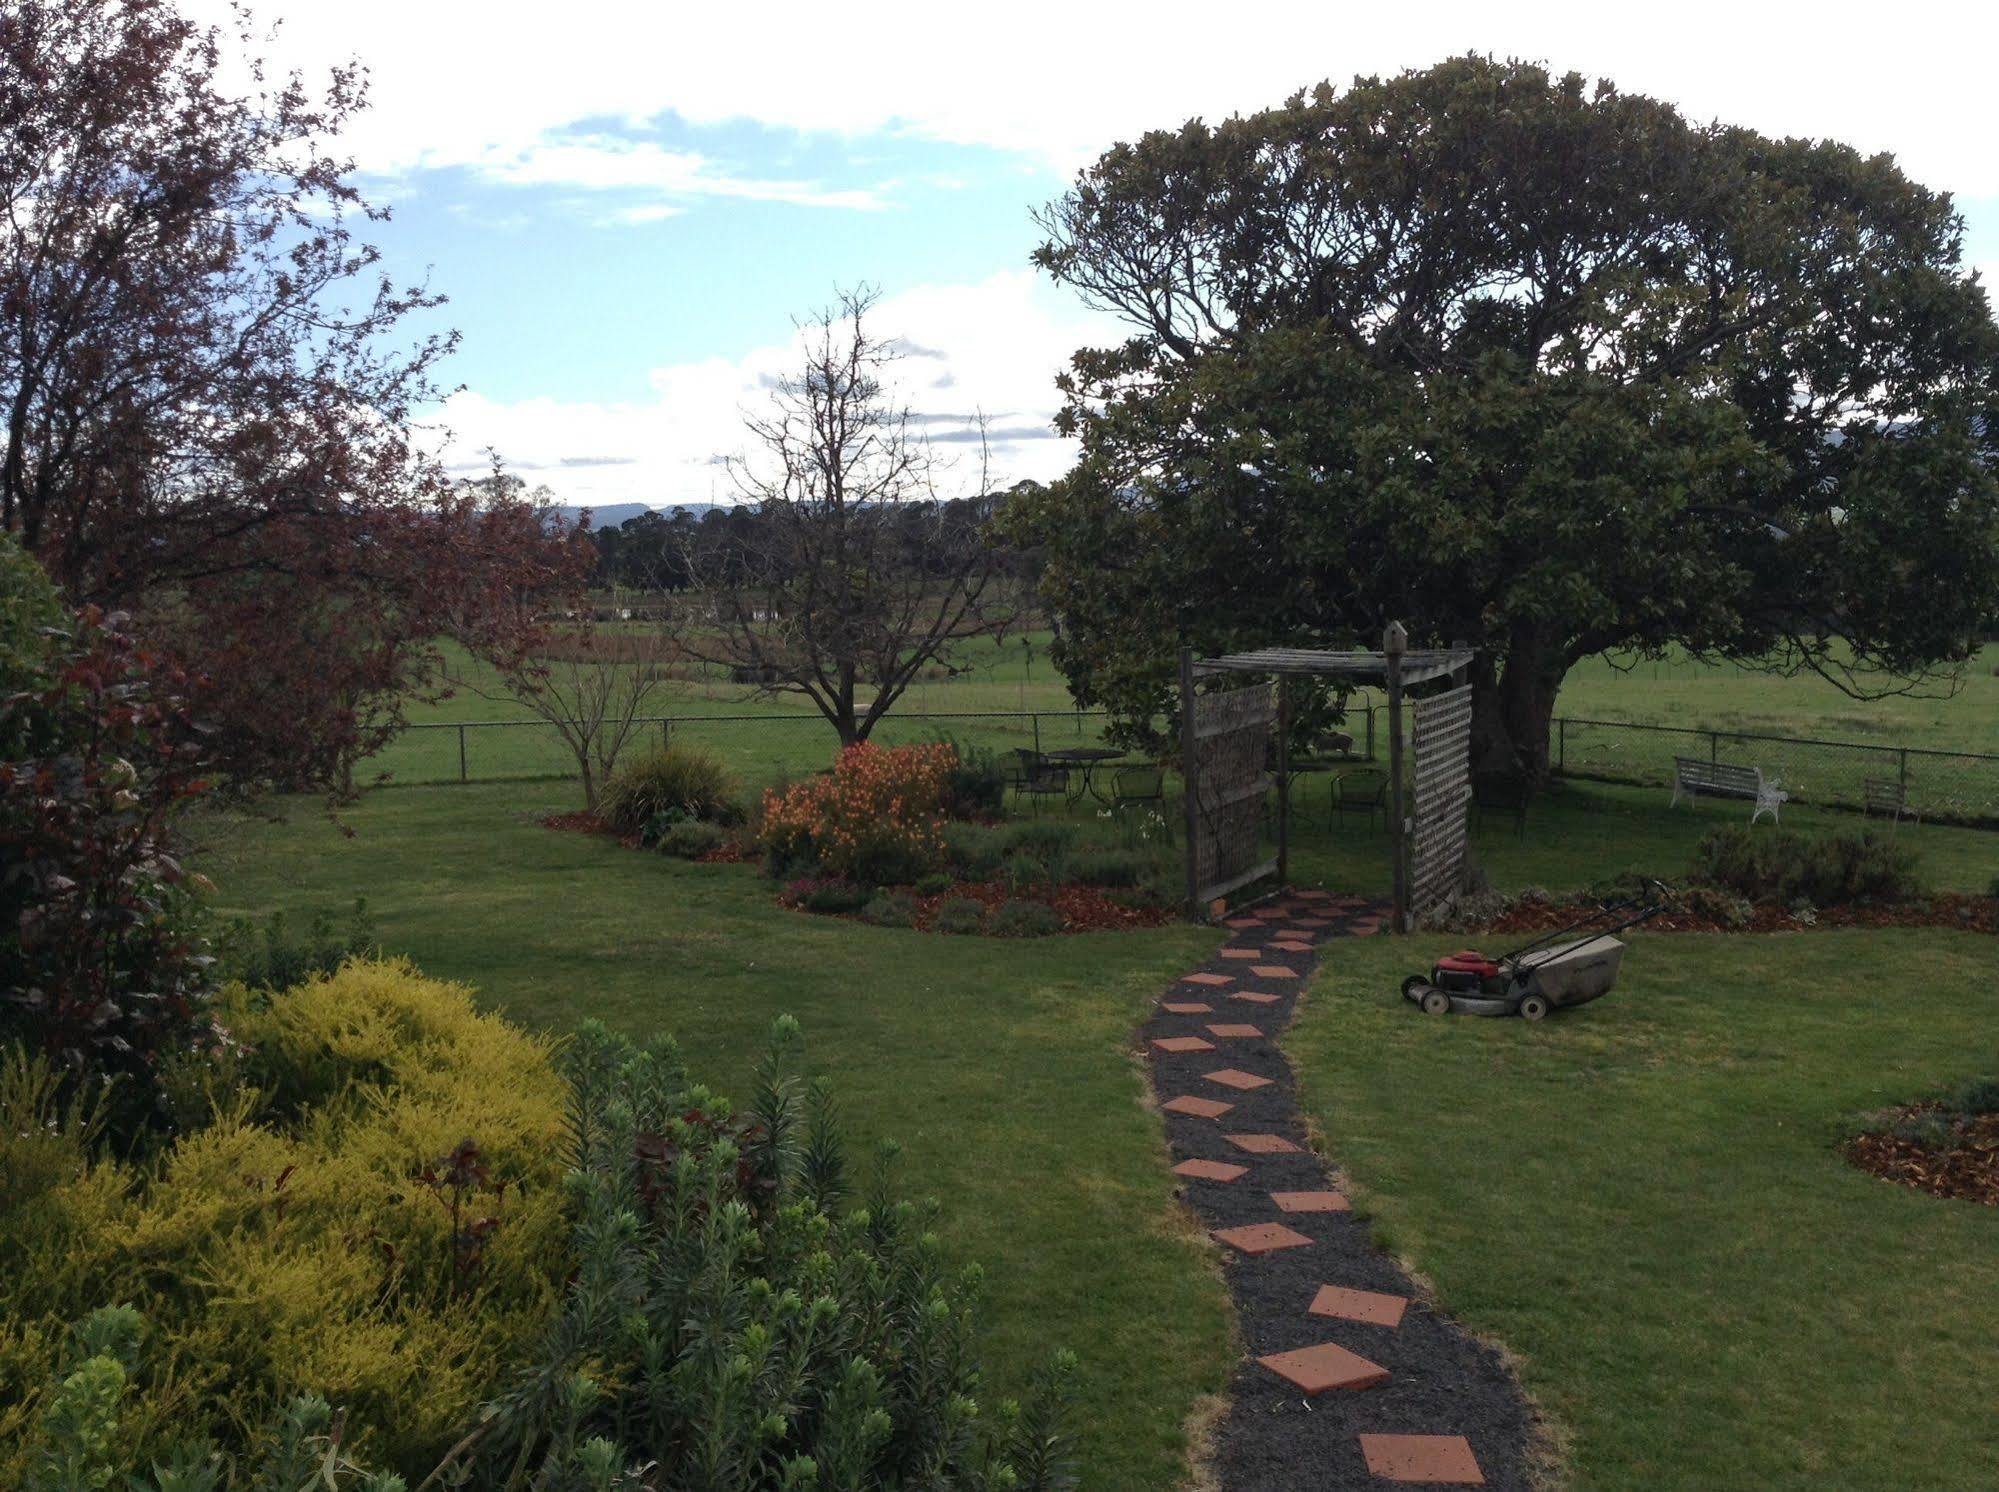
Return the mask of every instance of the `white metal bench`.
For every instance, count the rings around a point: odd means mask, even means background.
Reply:
[[[1676,806],[1683,796],[1692,799],[1702,795],[1753,800],[1752,825],[1766,812],[1780,823],[1780,805],[1789,799],[1776,777],[1766,778],[1760,768],[1693,758],[1676,757],[1674,792],[1670,806]]]

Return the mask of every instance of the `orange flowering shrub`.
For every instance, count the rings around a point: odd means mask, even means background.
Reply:
[[[826,874],[874,885],[909,881],[943,863],[944,797],[958,758],[950,744],[936,743],[887,748],[864,742],[842,749],[831,772],[765,794],[762,807],[763,841],[768,860],[776,872],[813,867]]]

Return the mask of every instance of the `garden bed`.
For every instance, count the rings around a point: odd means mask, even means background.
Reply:
[[[1829,927],[1870,928],[1943,928],[1999,934],[1999,897],[1941,893],[1908,902],[1868,903],[1800,910],[1771,905],[1748,906],[1746,921],[1740,908],[1731,908],[1720,898],[1701,897],[1673,904],[1645,925],[1653,931],[1777,933]],[[1465,923],[1466,932],[1535,933],[1560,929],[1595,911],[1600,903],[1587,898],[1519,900],[1496,914]]]
[[[883,888],[908,894],[913,910],[910,926],[921,931],[935,931],[938,914],[947,903],[959,900],[976,901],[989,912],[1007,904],[1024,902],[1051,907],[1061,919],[1061,934],[1155,928],[1174,922],[1174,910],[1164,906],[1134,906],[1118,899],[1115,893],[1096,887],[1072,884],[1018,889],[995,882],[957,881],[945,890],[930,894],[918,894],[908,887]],[[827,882],[805,877],[787,884],[780,898],[784,905],[820,916],[837,916],[856,921],[865,920],[859,912],[831,912],[809,908],[804,904],[812,892]]]
[[[621,833],[604,821],[598,814],[585,810],[546,814],[540,819],[541,825],[552,830],[590,834],[613,839],[626,848],[635,850],[646,848],[639,835]],[[697,863],[724,864],[743,863],[755,858],[751,849],[735,836],[728,836],[713,848],[694,858]]]
[[[1886,1128],[1857,1135],[1842,1146],[1842,1154],[1851,1164],[1884,1180],[1919,1189],[1937,1197],[1972,1201],[1988,1206],[1999,1206],[1999,1113],[1959,1117],[1954,1124],[1941,1104],[1918,1104],[1895,1110]],[[1927,1121],[1935,1121],[1936,1139],[1921,1135]]]

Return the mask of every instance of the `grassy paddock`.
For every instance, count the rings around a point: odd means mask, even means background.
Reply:
[[[694,866],[539,827],[538,814],[571,805],[565,784],[412,789],[370,794],[344,815],[351,839],[302,802],[287,822],[206,818],[198,865],[218,883],[223,913],[304,915],[366,895],[387,948],[410,954],[430,973],[475,984],[487,1006],[558,1033],[591,1015],[633,1035],[674,1032],[696,1078],[740,1095],[770,1020],[787,1011],[804,1023],[809,1067],[834,1079],[859,1162],[875,1138],[901,1140],[906,1190],[942,1199],[947,1246],[986,1269],[985,1346],[995,1394],[1020,1387],[1054,1345],[1071,1345],[1084,1361],[1076,1418],[1085,1486],[1147,1489],[1174,1484],[1184,1461],[1183,1421],[1199,1395],[1220,1389],[1230,1362],[1225,1296],[1199,1245],[1181,1233],[1157,1121],[1140,1103],[1141,1083],[1126,1046],[1146,1000],[1215,944],[1214,933],[1188,928],[1030,940],[948,938],[787,913],[748,866]]]
[[[1525,1384],[1570,1435],[1573,1484],[1588,1487],[1957,1487],[1999,1484],[1999,1423],[1991,1414],[1992,1343],[1999,1334],[1999,1212],[1892,1186],[1846,1166],[1833,1151],[1849,1116],[1917,1096],[1993,1063],[1991,1032],[1999,1013],[1992,940],[1972,934],[1840,932],[1769,937],[1637,936],[1612,996],[1549,1022],[1421,1018],[1396,995],[1399,977],[1445,947],[1434,938],[1342,946],[1322,972],[1288,1043],[1306,1102],[1381,1223],[1383,1239],[1432,1281],[1447,1308],[1519,1353]]]

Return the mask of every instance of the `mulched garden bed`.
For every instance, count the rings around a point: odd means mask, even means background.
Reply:
[[[915,906],[912,925],[919,930],[931,931],[940,907],[955,899],[973,899],[989,910],[1007,902],[1028,902],[1051,906],[1062,919],[1062,933],[1153,928],[1167,925],[1176,919],[1173,908],[1161,906],[1131,906],[1113,898],[1115,894],[1101,888],[1078,885],[1016,889],[994,882],[960,881],[944,892],[920,896],[907,887],[883,888],[909,893]],[[781,896],[786,905],[797,907],[818,883],[809,879],[791,883]],[[814,912],[819,915],[861,920],[858,913]]]
[[[1859,904],[1815,909],[1808,920],[1784,908],[1770,905],[1756,906],[1746,927],[1730,920],[1715,907],[1695,905],[1670,907],[1645,925],[1651,931],[1775,933],[1830,927],[1890,928],[1901,927],[1949,928],[1999,934],[1999,897],[1943,892],[1917,901],[1887,904]],[[1477,926],[1476,931],[1496,933],[1533,933],[1559,929],[1596,910],[1597,903],[1583,900],[1519,903]]]
[[[1999,1206],[1999,1113],[1962,1118],[1957,1124],[1951,1143],[1936,1147],[1885,1129],[1855,1136],[1840,1151],[1850,1163],[1882,1179],[1919,1189],[1938,1197],[1973,1201],[1988,1206]],[[1941,1112],[1936,1105],[1916,1105],[1894,1112],[1890,1122],[1912,1120]]]

